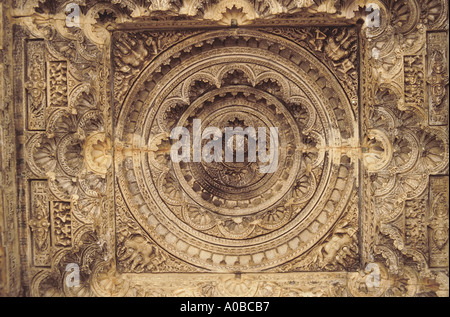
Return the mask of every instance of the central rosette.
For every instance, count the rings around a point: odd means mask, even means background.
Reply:
[[[172,215],[195,230],[212,237],[237,240],[265,235],[282,227],[298,214],[311,198],[316,188],[325,154],[322,135],[318,132],[323,128],[307,98],[283,96],[283,90],[287,89],[287,82],[279,78],[269,78],[274,74],[263,69],[259,70],[264,76],[256,83],[247,67],[236,63],[234,67],[223,65],[219,71],[214,71],[215,66],[205,68],[195,76],[184,80],[172,92],[182,91],[185,98],[166,96],[155,114],[151,132],[160,129],[166,133],[151,133],[149,140],[150,145],[149,164],[154,167],[151,178],[156,181],[159,195]],[[218,72],[216,80],[209,76]]]
[[[204,172],[211,179],[210,185],[214,186],[214,184],[220,185],[229,194],[233,194],[236,190],[241,191],[245,188],[253,185],[261,180],[267,173],[260,173],[259,166],[262,162],[257,161],[256,149],[257,139],[256,133],[250,133],[255,131],[254,127],[263,127],[265,133],[266,128],[263,122],[255,117],[250,119],[251,114],[247,112],[230,110],[231,113],[218,116],[208,123],[217,126],[221,132],[221,159],[217,162],[213,161],[209,163],[204,161],[199,165],[193,164],[192,168],[195,170],[201,168]],[[231,129],[239,131],[243,131],[242,136],[237,135],[227,139],[226,129]],[[233,157],[228,163],[225,159],[228,151]],[[243,154],[241,160],[238,160],[237,155],[240,150]],[[202,148],[208,144],[208,140],[202,140]],[[207,153],[207,155],[215,155],[215,153]],[[277,147],[276,151],[280,150]]]
[[[186,194],[201,206],[221,215],[242,216],[260,212],[270,207],[281,199],[293,184],[301,162],[299,147],[301,141],[299,129],[293,117],[282,104],[270,95],[252,89],[246,86],[236,86],[215,90],[204,95],[191,105],[181,116],[175,126],[186,128],[191,136],[191,159],[185,162],[173,163],[175,175]],[[195,134],[204,136],[200,142],[201,147],[195,148]],[[216,147],[210,149],[207,144],[216,141]],[[209,136],[206,132],[213,129],[217,134]],[[200,149],[202,156],[199,163],[198,156]],[[274,130],[278,133],[269,133]]]

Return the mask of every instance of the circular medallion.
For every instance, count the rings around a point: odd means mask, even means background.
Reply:
[[[124,148],[116,157],[118,187],[135,219],[158,245],[181,260],[212,271],[235,271],[246,272],[270,268],[282,264],[307,251],[327,233],[342,213],[353,187],[352,162],[340,149],[355,136],[355,119],[346,95],[334,76],[316,57],[291,41],[260,32],[241,29],[209,32],[191,37],[163,52],[144,69],[131,88],[121,109],[117,125],[117,135]]]

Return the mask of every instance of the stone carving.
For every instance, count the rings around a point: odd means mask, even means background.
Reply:
[[[27,53],[29,56],[27,71],[26,73],[27,79],[25,86],[27,93],[27,103],[29,110],[28,124],[30,130],[45,130],[46,89],[46,79],[45,56],[45,45],[43,41],[27,41]]]
[[[105,136],[105,134],[100,132],[89,135],[86,140],[84,146],[84,157],[86,165],[89,169],[96,173],[101,174],[106,174],[107,170],[111,165],[112,160],[111,153],[111,143],[110,139]]]
[[[10,6],[3,1],[0,5],[0,118],[0,229],[0,296],[5,296],[19,294],[21,286],[20,283],[21,270],[19,248],[17,231],[18,231],[17,213],[18,207],[18,187],[17,167],[19,165],[16,159],[17,148],[15,142],[17,138],[16,133],[15,109],[13,83],[16,84],[15,78],[19,78],[21,83],[20,94],[24,95],[23,82],[25,77],[23,71],[21,76],[13,77],[14,68],[13,58],[18,55],[13,55],[13,45],[10,40],[13,34],[11,22],[12,18],[8,13]],[[26,236],[30,234],[28,225],[24,222],[23,226]],[[23,58],[20,63],[24,64]]]
[[[197,33],[198,32],[175,32],[169,31],[154,33],[149,32],[141,33],[122,33],[121,36],[116,36],[114,42],[114,60],[116,67],[114,74],[114,97],[117,102],[122,102],[125,94],[130,87],[133,80],[144,67],[154,56],[174,43],[189,35]]]
[[[0,4],[0,22],[3,26],[3,4],[4,3]],[[2,51],[3,47],[3,29],[1,33],[0,31],[0,48]]]
[[[427,223],[426,220],[426,205],[427,201],[424,199],[417,199],[419,200],[408,201],[406,202],[405,211],[405,246],[411,246],[421,252],[428,257],[427,253],[428,245]]]
[[[33,249],[33,258],[35,266],[48,266],[51,260],[50,245],[50,215],[48,195],[46,188],[46,181],[33,181],[30,186],[31,186],[32,197],[31,202],[31,210],[32,214],[28,223],[32,233]]]
[[[72,236],[71,208],[70,202],[53,201],[51,207],[53,215],[53,230],[54,234],[53,238],[53,242],[55,246],[59,246],[66,247],[71,246]]]
[[[151,270],[152,267],[157,267],[159,263],[158,262],[163,260],[155,251],[154,247],[147,245],[145,239],[140,236],[134,236],[125,241],[123,247],[123,255],[119,249],[118,255],[119,261],[127,261],[131,271],[147,270]]]
[[[55,62],[51,61],[48,65],[49,65],[49,99],[50,103],[49,106],[54,107],[63,107],[67,106],[67,63],[63,61],[61,62]]]
[[[152,36],[146,36],[139,38],[131,38],[126,34],[116,41],[114,51],[116,55],[115,58],[115,62],[117,66],[117,70],[115,73],[116,99],[121,100],[123,95],[128,87],[131,79],[135,76],[137,72],[143,64],[148,55],[156,55],[158,51],[157,43]]]
[[[0,291],[2,294],[7,292],[5,290],[7,281],[6,276],[7,271],[6,270],[6,252],[4,247],[2,245],[0,248]]]
[[[296,40],[297,43],[309,49],[317,56],[325,62],[330,67],[335,70],[335,74],[339,79],[341,83],[344,87],[352,103],[352,105],[356,110],[358,101],[356,89],[358,80],[357,74],[358,70],[357,60],[358,52],[356,34],[355,28],[304,28],[300,29],[292,28],[288,28],[262,29],[272,33],[290,37]]]
[[[435,167],[440,170],[431,173],[444,173],[447,169],[447,163],[438,167],[432,158],[440,157],[437,161],[444,163],[448,151],[445,146],[447,142],[445,137],[441,143],[434,138],[440,134],[439,130],[428,127],[426,110],[428,106],[424,104],[424,86],[426,82],[423,58],[420,54],[415,56],[407,54],[418,49],[406,45],[401,48],[406,51],[403,56],[404,60],[404,85],[405,99],[401,98],[402,94],[395,82],[395,72],[373,89],[368,89],[367,94],[373,96],[367,106],[369,116],[374,115],[371,127],[376,127],[387,133],[389,142],[380,142],[379,150],[386,155],[379,155],[380,159],[387,156],[393,147],[392,159],[380,170],[371,174],[370,181],[365,183],[369,195],[381,196],[367,199],[381,207],[377,223],[381,222],[386,224],[380,226],[380,234],[377,239],[371,232],[372,247],[367,241],[365,248],[372,249],[375,253],[381,255],[390,271],[397,272],[399,266],[415,264],[419,267],[427,267],[429,235],[426,228],[427,216],[424,212],[428,202],[426,192],[428,185],[428,179],[420,177],[421,171],[429,171]],[[378,59],[383,55],[377,48],[377,39],[381,45],[386,45],[386,39],[381,35],[374,35],[371,42],[374,46],[371,55]],[[398,24],[395,32],[404,33],[403,27],[407,29],[405,24]],[[402,288],[398,287],[396,291],[391,292],[395,296],[403,296]],[[414,144],[412,136],[417,135],[418,146]],[[392,51],[392,60],[396,59],[398,54]],[[390,193],[397,192],[396,197],[388,198]],[[374,79],[386,76],[381,72]],[[405,4],[410,8],[414,8],[414,4]],[[409,14],[416,15],[415,11],[411,10]],[[389,137],[390,131],[394,132],[393,137]],[[421,36],[421,42],[425,41],[425,36]],[[428,2],[421,5],[435,5]],[[367,256],[369,262],[373,254]],[[422,271],[421,276],[425,276],[426,272]],[[391,42],[394,46],[399,42]],[[405,133],[409,129],[412,134]],[[367,217],[363,221],[371,219]],[[398,169],[402,164],[403,168]]]
[[[117,224],[118,228],[117,233],[117,258],[120,260],[116,269],[120,272],[128,272],[132,271],[145,273],[154,272],[163,272],[172,271],[177,272],[181,271],[186,272],[198,272],[197,268],[189,265],[180,261],[159,247],[153,242],[147,238],[145,233],[133,219],[133,216],[126,209],[125,203],[121,197],[117,198]]]
[[[302,271],[309,270],[316,271],[320,270],[329,271],[334,271],[344,269],[348,271],[357,269],[358,263],[359,250],[357,238],[357,225],[358,209],[356,203],[356,195],[353,195],[349,203],[346,211],[344,215],[337,223],[335,229],[309,253],[290,262],[282,266],[279,270],[280,272],[293,271]]]
[[[445,22],[446,17],[448,13],[448,6],[445,5],[445,2],[439,1],[428,0],[426,1],[420,1],[418,4],[420,8],[421,12],[421,18],[422,22],[428,25],[430,29],[440,28]]]
[[[6,0],[0,4],[0,295],[47,296],[448,296],[448,71],[447,58],[448,2],[440,0],[377,1],[377,16],[370,1],[199,0],[167,1],[80,1],[80,27],[66,26],[65,1]],[[259,174],[256,162],[225,164],[218,162],[173,163],[169,158],[171,129],[179,124],[192,132],[194,118],[201,118],[204,125],[241,127],[278,125],[280,133],[279,170],[273,174]],[[75,263],[80,269],[80,286],[68,287],[66,265]]]
[[[125,101],[116,134],[125,146],[136,150],[116,157],[123,166],[117,170],[120,191],[126,201],[140,199],[144,204],[137,210],[131,207],[132,214],[158,244],[190,263],[214,270],[234,270],[245,271],[257,267],[274,266],[278,258],[294,257],[307,248],[313,240],[319,238],[340,212],[340,200],[347,196],[351,187],[352,163],[344,156],[332,157],[331,149],[346,143],[355,134],[351,105],[336,110],[337,105],[345,99],[338,85],[330,83],[328,88],[321,86],[323,93],[330,96],[329,112],[333,113],[334,124],[341,131],[332,139],[326,136],[332,134],[324,128],[330,126],[312,95],[308,95],[302,83],[279,68],[276,63],[269,63],[257,55],[253,55],[247,47],[256,43],[276,54],[280,51],[280,39],[267,42],[264,33],[244,32],[238,37],[221,31],[221,37],[213,33],[190,38],[165,54],[184,60],[191,58],[190,66],[179,65],[178,71],[169,71],[170,66],[177,70],[177,62],[156,60],[151,66],[154,71],[141,76],[128,95],[137,97],[139,101],[131,106],[129,97]],[[249,126],[269,128],[266,122],[273,122],[280,128],[280,150],[279,167],[274,174],[258,173],[257,164],[189,163],[172,165],[167,155],[160,158],[155,165],[152,161],[139,163],[134,161],[146,145],[145,131],[151,131],[148,140],[158,140],[153,146],[161,153],[164,144],[159,136],[172,128],[163,121],[168,118],[192,131],[191,118],[195,115],[206,126],[216,126],[223,131],[228,126],[245,128]],[[295,237],[286,240],[275,230],[284,230],[286,224],[292,225],[301,219],[303,213],[309,213],[310,203],[322,195],[322,204],[329,210],[317,222],[311,217],[307,230],[299,231]],[[327,77],[326,70],[311,57],[304,62],[299,54],[296,63],[302,65],[290,73],[319,72],[318,78]],[[189,225],[192,238],[180,239],[177,229],[169,229],[170,221],[159,222],[157,218],[177,216],[176,222],[181,226]],[[310,126],[299,126],[281,101],[287,102],[298,111],[306,109],[304,121]],[[162,92],[162,97],[153,101],[149,98],[155,85],[162,85],[167,81],[176,81],[172,89]],[[194,68],[212,54],[221,57],[221,65],[211,61],[193,74],[185,73],[182,68]],[[282,56],[274,55],[273,60],[295,54],[294,43],[284,42]],[[252,239],[260,245],[249,250],[244,249],[243,239]],[[270,247],[265,247],[266,238],[275,236],[279,240]],[[150,111],[150,118],[157,118],[153,123],[142,121],[145,111]],[[331,185],[322,182],[324,170],[333,180]],[[173,100],[189,101],[187,108],[177,106]],[[146,194],[147,190],[161,197],[156,202]],[[327,167],[332,161],[341,162],[338,169]],[[218,241],[224,241],[221,252],[216,252]],[[127,141],[127,135],[142,135],[134,140]],[[232,57],[237,53],[249,56],[244,59]],[[223,53],[214,51],[212,47],[223,47]],[[318,217],[321,209],[311,211]],[[148,107],[154,102],[159,106]],[[200,86],[197,82],[209,84]],[[149,164],[157,169],[149,169]]]
[[[424,76],[424,69],[423,56],[404,56],[404,63],[405,97],[405,104],[424,105]]]
[[[448,176],[443,176],[441,177],[432,177],[430,181],[430,204],[428,216],[429,237],[430,249],[430,266],[435,267],[448,267],[449,243],[448,244],[449,237],[448,232],[449,228],[448,203]]]
[[[428,95],[429,115],[429,119],[430,125],[444,125],[448,123],[448,109],[446,106],[448,103],[448,82],[447,57],[447,47],[443,44],[447,38],[447,34],[442,32],[434,32],[432,33],[427,33],[428,68],[427,73],[427,81],[428,87],[427,91]]]

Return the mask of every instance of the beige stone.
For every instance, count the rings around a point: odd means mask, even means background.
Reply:
[[[448,1],[275,0],[83,1],[66,11],[67,1],[4,0],[0,5],[0,293],[4,296],[322,296],[448,296],[449,241],[448,198],[449,183],[448,92]],[[170,132],[178,125],[193,131],[193,119],[201,119],[204,126],[216,126],[223,134],[226,127],[278,127],[278,167],[271,173],[261,173],[259,161],[239,162],[174,162],[170,156]],[[68,268],[76,266],[81,270],[80,286],[67,285]]]

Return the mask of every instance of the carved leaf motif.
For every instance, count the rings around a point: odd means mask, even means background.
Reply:
[[[63,61],[61,62],[49,62],[49,96],[50,106],[59,107],[63,107],[67,106],[67,63]]]
[[[72,231],[71,210],[71,206],[70,202],[53,202],[52,205],[53,216],[54,228],[54,232],[55,236],[54,237],[55,245],[65,247],[70,246],[72,241]]]

